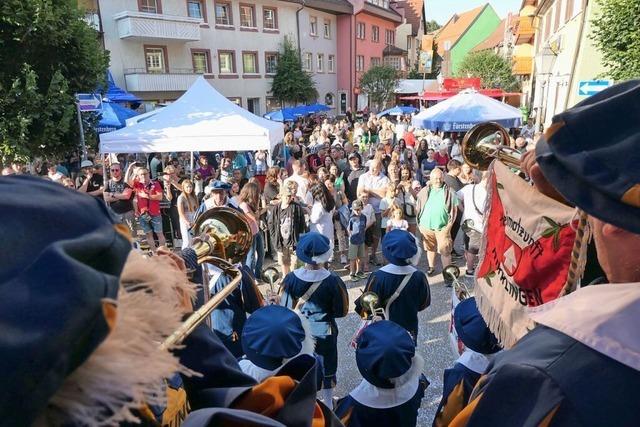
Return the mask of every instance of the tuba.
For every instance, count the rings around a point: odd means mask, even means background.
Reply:
[[[242,213],[232,208],[224,207],[217,207],[207,211],[198,218],[193,228],[194,235],[199,239],[192,247],[196,253],[199,264],[208,263],[215,265],[232,278],[231,282],[196,311],[175,331],[162,343],[161,347],[165,349],[180,343],[203,321],[209,317],[210,313],[228,297],[241,284],[242,276],[240,270],[233,265],[244,259],[252,244],[252,235],[250,227]]]
[[[498,159],[506,165],[519,170],[522,155],[516,150],[509,146],[510,136],[505,128],[494,122],[487,122],[478,124],[469,130],[464,137],[462,144],[462,155],[466,163],[474,168],[482,171],[487,170],[489,166],[494,159]]]

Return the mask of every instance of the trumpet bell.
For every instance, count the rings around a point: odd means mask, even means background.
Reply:
[[[217,207],[209,210],[202,214],[197,220],[193,228],[196,237],[206,237],[202,242],[194,244],[193,249],[195,250],[199,260],[206,257],[212,257],[219,258],[234,263],[242,262],[251,247],[253,237],[248,222],[240,212],[232,208],[224,207]]]
[[[374,313],[376,309],[379,305],[379,296],[373,292],[369,291],[362,294],[361,299],[361,303],[364,308],[370,313]]]
[[[280,274],[276,268],[272,267],[267,267],[269,268],[264,269],[261,274],[262,280],[268,283],[274,283],[280,278]]]
[[[444,277],[449,279],[449,280],[453,281],[457,280],[460,276],[460,268],[455,265],[451,264],[443,268],[443,275]]]
[[[462,143],[462,154],[466,163],[478,170],[487,170],[492,161],[496,158],[511,167],[519,168],[521,155],[509,146],[510,138],[508,131],[505,128],[494,122],[487,122],[476,125],[466,133]]]

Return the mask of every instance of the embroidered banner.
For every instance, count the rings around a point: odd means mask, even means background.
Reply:
[[[505,347],[511,347],[534,326],[526,311],[527,307],[534,307],[557,298],[566,281],[569,268],[577,221],[571,226],[575,210],[540,193],[500,162],[494,160],[488,190],[485,229],[476,276],[475,292],[479,309],[491,330]]]

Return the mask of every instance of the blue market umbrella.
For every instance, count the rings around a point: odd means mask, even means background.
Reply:
[[[140,98],[124,90],[115,84],[113,77],[110,71],[107,71],[107,90],[103,97],[110,102],[126,102],[139,103],[141,102]]]
[[[427,109],[414,116],[412,120],[412,125],[419,128],[449,132],[466,132],[477,124],[490,121],[495,122],[506,128],[515,128],[520,126],[522,114],[519,109],[474,91],[464,91]]]
[[[332,109],[324,104],[316,103],[308,106],[299,106],[304,108],[308,113],[315,113],[329,111]]]
[[[263,116],[263,117],[273,121],[277,121],[281,122],[288,121],[295,121],[299,117],[308,113],[302,108],[300,108],[305,106],[299,106],[297,107],[293,107],[285,108],[268,113]]]
[[[377,114],[377,117],[381,117],[387,115],[403,115],[415,113],[417,110],[417,108],[409,106],[395,106],[395,107],[385,110]]]
[[[122,128],[126,126],[126,120],[139,114],[138,112],[124,107],[114,102],[102,102],[102,110],[99,112],[101,117],[98,124],[97,131],[99,134],[113,131]]]

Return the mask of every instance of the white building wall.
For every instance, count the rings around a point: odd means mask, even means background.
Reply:
[[[144,49],[145,45],[164,46],[167,52],[169,73],[177,72],[181,74],[177,86],[182,85],[191,78],[193,82],[198,75],[192,72],[193,67],[191,49],[209,49],[212,74],[205,75],[216,89],[229,98],[239,98],[243,107],[247,108],[247,99],[252,98],[259,98],[259,114],[266,113],[266,102],[271,86],[272,79],[265,75],[265,52],[277,52],[285,36],[290,36],[295,43],[297,39],[296,18],[295,12],[299,6],[291,3],[268,0],[245,2],[254,5],[257,31],[244,31],[240,29],[240,2],[236,0],[231,1],[233,25],[232,29],[216,28],[214,2],[206,0],[206,21],[200,25],[200,41],[189,42],[167,39],[146,39],[138,37],[119,39],[117,24],[113,16],[124,11],[138,11],[137,0],[100,0],[100,10],[104,31],[105,48],[110,51],[111,59],[110,69],[117,84],[128,90],[125,72],[131,73],[134,69],[144,73],[146,69]],[[176,99],[184,92],[175,90],[176,84],[165,88],[172,90],[132,92],[143,99],[152,102],[168,102]],[[229,50],[235,52],[236,77],[231,77],[219,74],[218,50]],[[162,0],[162,14],[187,17],[187,2],[183,0]],[[242,62],[242,51],[257,51],[258,71],[257,75],[243,77]],[[278,32],[263,31],[263,6],[277,8]],[[334,78],[325,78],[318,87],[325,91],[334,90],[337,86]],[[318,46],[326,44],[326,54],[331,50],[335,55],[335,34],[334,39],[325,41],[321,36]],[[335,32],[335,16],[332,26]],[[146,78],[144,74],[135,77]],[[128,79],[132,84],[135,79]]]
[[[306,7],[300,11],[300,46],[302,54],[311,53],[313,57],[313,66],[311,71],[318,93],[318,102],[325,104],[328,100],[328,94],[332,99],[332,111],[327,113],[331,115],[336,115],[338,105],[337,82],[337,21],[336,16],[322,11]],[[318,26],[317,35],[311,35],[311,19],[313,16],[317,19]],[[317,63],[319,54],[324,55],[323,71],[318,70]],[[330,34],[328,38],[324,36],[324,24],[326,20],[330,26]],[[330,54],[334,57],[333,71],[329,72],[328,64]]]

